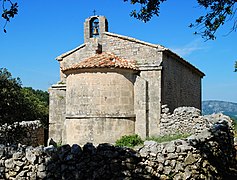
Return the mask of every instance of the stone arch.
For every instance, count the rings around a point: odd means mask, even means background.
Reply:
[[[100,32],[100,23],[98,17],[94,17],[90,19],[90,24],[89,22],[90,26],[90,38],[99,36]]]
[[[87,18],[84,24],[84,41],[85,43],[88,42],[94,41],[94,37],[95,38],[99,39],[102,38],[103,31],[104,32],[108,32],[108,23],[107,19],[103,16],[92,16],[88,18]],[[97,32],[99,32],[95,35],[93,34],[94,28],[94,22],[97,22]]]

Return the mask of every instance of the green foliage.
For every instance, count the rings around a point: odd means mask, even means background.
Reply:
[[[13,78],[10,72],[9,72],[4,68],[0,68],[0,113],[0,124],[10,123],[8,124],[10,124],[16,121],[21,121],[24,119],[22,115],[21,110],[23,108],[23,104],[22,103],[23,99],[21,95],[21,82],[19,78]]]
[[[41,102],[43,102],[47,105],[49,105],[49,95],[47,91],[37,90],[36,90],[31,87],[24,87],[24,89],[25,89],[32,92]]]
[[[17,16],[18,12],[18,3],[14,3],[10,0],[1,0],[0,1],[2,1],[2,6],[1,6],[3,11],[2,12],[2,18],[5,19],[4,31],[5,33],[7,32],[5,28],[7,24],[7,22],[10,22],[10,19],[14,18],[16,14]]]
[[[195,32],[195,34],[199,34],[204,38],[207,40],[211,39],[212,40],[216,39],[215,33],[220,26],[224,25],[225,22],[234,18],[236,9],[235,4],[237,1],[235,0],[198,0],[198,4],[202,7],[204,7],[207,11],[208,12],[204,15],[199,17],[195,22],[190,25],[190,27],[194,27],[199,28],[200,32]],[[236,20],[235,18],[235,22],[230,32],[234,31],[237,27]],[[204,30],[203,29],[202,31],[203,27],[205,27]]]
[[[233,26],[230,32],[236,31],[237,27],[236,19],[235,14],[237,10],[235,6],[237,1],[235,0],[197,0],[198,4],[206,9],[206,14],[201,16],[197,18],[195,22],[190,24],[190,27],[194,27],[200,29],[193,34],[198,34],[202,36],[205,40],[212,40],[216,39],[215,34],[219,27],[225,24],[226,21],[230,20],[234,20]],[[122,0],[125,2],[129,2],[134,5],[140,4],[138,10],[132,10],[130,14],[131,16],[140,20],[144,22],[148,22],[154,16],[159,16],[160,12],[160,4],[168,0]],[[6,32],[5,26],[8,22],[18,14],[18,4],[10,0],[0,0],[2,3],[2,17],[6,22],[4,26],[4,32]]]
[[[10,72],[9,72],[4,68],[0,68],[0,100],[1,98],[0,105],[0,124],[12,124],[15,122],[26,121],[37,120],[41,120],[42,124],[46,126],[48,122],[48,93],[40,90],[34,90],[31,88],[21,88],[21,82],[19,78],[13,78]]]
[[[186,138],[191,135],[189,134],[181,134],[177,133],[179,134],[167,135],[156,137],[151,137],[146,139],[149,140],[150,140],[158,142],[158,143],[167,142],[178,139]]]
[[[136,134],[132,135],[127,135],[123,136],[119,139],[117,140],[115,144],[116,146],[120,146],[133,147],[139,145],[143,143],[143,141],[140,136],[139,136]]]
[[[235,63],[235,72],[237,72],[237,60]]]
[[[56,147],[60,147],[64,145],[61,140],[60,141],[56,143]]]
[[[47,92],[40,90],[35,90],[30,87],[25,87],[27,88],[22,88],[22,91],[21,89],[24,99],[24,104],[26,104],[25,113],[26,116],[31,117],[31,119],[36,120],[40,120],[43,125],[46,126],[47,126],[48,122],[49,106],[49,97],[48,92]]]
[[[116,141],[115,145],[118,146],[132,147],[143,144],[144,142],[141,138],[141,137],[136,134],[132,135],[127,135],[123,136],[119,139]],[[154,141],[159,143],[172,141],[173,140],[186,138],[191,135],[189,134],[180,134],[179,133],[171,135],[167,135],[156,137],[145,138],[147,139],[145,140],[149,140]]]
[[[61,81],[57,83],[61,85],[66,84],[65,82]]]
[[[207,40],[212,40],[216,39],[215,34],[219,27],[223,25],[226,21],[235,19],[234,20],[233,26],[230,32],[235,31],[237,28],[236,18],[235,16],[236,8],[235,6],[237,1],[235,0],[197,0],[197,2],[200,6],[205,8],[207,12],[205,15],[203,15],[196,19],[195,23],[191,23],[189,27],[193,28],[194,27],[199,29],[193,34],[199,34],[203,38]],[[125,2],[129,1],[130,3],[134,5],[136,4],[140,4],[138,11],[137,10],[133,10],[130,15],[135,18],[136,18],[145,22],[149,21],[153,16],[159,16],[160,11],[159,13],[161,3],[165,2],[167,0],[122,0]]]
[[[234,133],[234,137],[237,137],[237,119],[235,118],[234,120],[232,117],[233,123],[233,127]]]
[[[134,5],[136,4],[140,4],[141,5],[139,11],[134,10],[129,14],[133,17],[143,21],[144,22],[148,22],[154,15],[159,16],[160,4],[167,0],[130,0],[130,3]],[[124,0],[124,2],[127,2],[129,0]]]

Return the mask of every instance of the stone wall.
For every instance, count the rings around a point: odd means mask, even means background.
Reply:
[[[36,120],[37,121],[25,121],[17,123],[15,123],[12,125],[4,125],[0,127],[0,144],[19,144],[17,143],[34,146],[44,145],[45,143],[45,130],[43,126],[41,125],[40,121]]]
[[[60,62],[60,84],[64,83],[64,87],[58,84],[49,89],[50,93],[50,114],[49,137],[53,138],[56,142],[75,143],[84,143],[91,140],[94,143],[113,142],[115,136],[108,140],[107,135],[112,131],[120,135],[128,134],[132,131],[138,134],[143,138],[160,135],[159,129],[161,110],[161,104],[167,104],[172,110],[177,107],[182,106],[192,106],[201,109],[201,79],[204,75],[203,73],[186,61],[170,50],[160,45],[148,43],[134,38],[108,32],[108,22],[104,16],[91,16],[85,20],[84,27],[84,44],[83,44],[55,58]],[[96,66],[91,66],[90,73],[87,66],[81,66],[80,73],[75,70],[65,71],[65,69],[76,67],[81,62],[87,59],[87,63],[95,63],[94,60],[98,59],[94,55],[100,53],[112,53],[121,58],[131,62],[136,62],[136,72],[129,78],[126,73],[119,73],[122,77],[115,73],[115,72],[122,71],[123,67],[108,68],[104,68],[113,72],[99,73]],[[99,22],[99,35],[94,37],[91,33],[92,23],[96,18]],[[126,121],[122,127],[118,131],[114,128],[119,120]],[[124,129],[129,126],[129,131],[120,132]],[[96,138],[103,141],[94,142]],[[108,133],[106,127],[111,128]],[[65,97],[61,100],[57,97]],[[111,114],[119,114],[112,117]],[[100,69],[105,65],[101,64]],[[94,135],[95,131],[100,132]],[[113,126],[108,126],[109,122]],[[101,128],[104,130],[102,134]],[[96,123],[99,126],[95,127]]]
[[[229,117],[222,114],[215,114],[203,116],[201,116],[201,112],[200,110],[193,107],[179,107],[174,110],[172,114],[171,114],[169,109],[167,105],[162,105],[162,112],[160,122],[160,135],[175,134],[179,133],[182,134],[186,133],[187,134],[196,134],[203,130],[204,129],[206,129],[210,127],[215,123],[222,119],[228,122],[230,127],[232,122],[232,121]]]
[[[138,40],[134,38],[129,37],[108,32],[105,32],[101,40],[101,43],[103,51],[108,52],[112,52],[118,56],[124,58],[128,60],[136,60],[137,65],[142,68],[143,67],[154,67],[152,68],[159,66],[162,61],[162,54],[161,50],[165,49],[164,48],[163,46],[153,44]]]
[[[66,85],[64,84],[56,84],[58,85],[54,85],[50,88],[49,89],[49,124],[49,137],[53,138],[56,142],[62,142],[63,136],[64,123],[65,119],[66,109]]]
[[[197,107],[195,108],[201,109],[201,77],[200,73],[195,73],[194,69],[188,68],[187,67],[187,63],[184,63],[184,60],[179,57],[174,55],[168,51],[163,53],[162,70],[162,95],[161,100],[162,98],[162,104],[167,104],[172,112],[176,107],[188,106]]]
[[[134,115],[134,89],[133,85],[135,80],[135,76],[133,73],[133,71],[121,69],[110,70],[107,68],[101,68],[99,69],[87,70],[87,72],[76,72],[67,76],[66,107],[66,115],[67,117],[91,115],[95,116],[96,115]]]
[[[94,16],[89,18],[88,17],[85,21],[84,26],[84,40],[85,44],[87,42],[93,41],[95,39],[92,36],[92,35],[90,31],[92,30],[91,24],[92,25],[91,21],[95,20],[93,19],[98,19],[99,23],[99,28],[98,30],[100,35],[100,37],[102,33],[108,31],[108,24],[107,19],[103,16]]]
[[[64,124],[65,135],[63,139],[63,143],[67,143],[71,145],[75,143],[80,145],[89,142],[96,144],[103,142],[112,143],[122,136],[136,133],[135,132],[134,95],[134,86],[135,76],[131,70],[119,69],[110,70],[105,68],[99,68],[101,69],[86,70],[86,72],[75,72],[67,76],[66,107],[66,118]]]
[[[66,119],[65,127],[66,135],[64,140],[63,140],[63,144],[65,144],[64,142],[66,142],[71,145],[77,143],[75,144],[83,145],[88,142],[92,142],[95,144],[99,144],[99,142],[105,142],[112,143],[114,142],[121,137],[121,136],[134,134],[134,118],[132,117],[123,117],[119,116],[109,117],[101,117],[97,116],[97,117],[88,116],[88,117]]]
[[[159,135],[158,129],[159,130],[158,126],[159,122],[157,122],[160,116],[161,88],[161,79],[162,69],[161,65],[162,61],[164,47],[160,45],[156,45],[139,40],[129,37],[108,32],[105,32],[101,41],[103,51],[108,52],[112,52],[119,56],[129,60],[135,61],[140,71],[139,76],[137,78],[138,82],[135,82],[135,92],[134,90],[135,98],[135,102],[136,126],[135,126],[137,134],[141,135],[141,137],[150,136],[148,137]]]
[[[14,146],[7,147],[0,145],[0,178],[5,179],[177,179],[233,179],[237,177],[236,164],[236,153],[233,142],[233,134],[226,120],[221,117],[214,125],[196,135],[192,135],[186,139],[182,139],[164,143],[158,143],[151,141],[146,141],[143,147],[135,151],[127,148],[118,147],[108,144],[101,144],[96,147],[89,143],[85,144],[82,148],[78,145],[64,145],[57,148],[52,146],[46,147],[40,146],[35,148],[23,146],[14,147]]]

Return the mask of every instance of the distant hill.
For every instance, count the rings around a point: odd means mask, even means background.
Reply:
[[[207,114],[220,113],[220,112],[233,118],[237,120],[237,103],[222,101],[211,100],[207,101],[203,101],[202,104],[202,112],[205,116]]]

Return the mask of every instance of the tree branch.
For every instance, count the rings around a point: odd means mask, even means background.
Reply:
[[[5,19],[5,23],[3,27],[5,33],[7,32],[5,28],[8,22],[10,22],[10,19],[14,18],[16,14],[17,16],[18,12],[18,5],[17,3],[13,3],[11,0],[0,0],[1,1],[2,1],[2,18]],[[5,6],[8,5],[8,7]],[[7,3],[9,4],[6,4]]]

